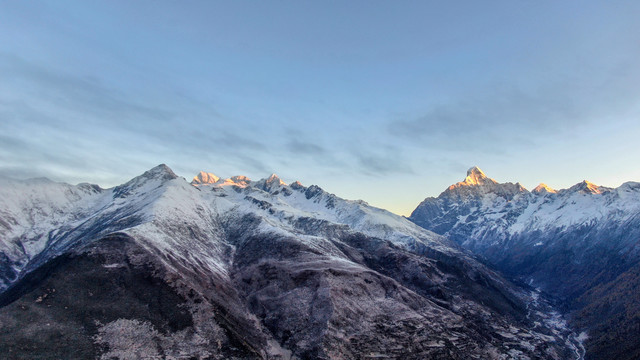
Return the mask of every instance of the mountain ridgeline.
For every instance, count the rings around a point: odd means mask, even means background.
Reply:
[[[515,285],[476,260],[445,237],[419,227],[404,218],[359,201],[344,200],[314,185],[306,187],[297,182],[287,185],[274,175],[256,182],[240,175],[225,180],[209,173],[199,173],[191,183],[175,174],[163,164],[121,185],[107,190],[87,183],[74,186],[42,179],[20,181],[0,178],[0,348],[5,359],[379,359],[579,359],[582,355],[579,340],[558,314],[539,294]]]
[[[469,169],[464,180],[449,187],[436,198],[427,198],[414,210],[409,219],[416,224],[446,237],[477,254],[508,276],[522,281],[556,298],[570,314],[570,323],[577,329],[585,330],[586,336],[587,359],[640,359],[640,293],[637,289],[640,284],[640,183],[628,182],[615,189],[600,186],[584,181],[569,188],[556,191],[543,184],[530,191],[517,183],[500,183],[488,177],[478,167]]]

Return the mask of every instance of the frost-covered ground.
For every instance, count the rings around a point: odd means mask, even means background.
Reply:
[[[80,306],[108,306],[93,299],[93,293],[104,292],[103,299],[123,298],[135,312],[126,316],[127,309],[111,308],[109,316],[98,315],[99,324],[77,336],[107,349],[100,357],[124,356],[128,349],[152,349],[159,354],[187,354],[191,350],[224,358],[223,344],[237,343],[238,354],[245,356],[255,350],[261,355],[312,354],[334,357],[338,354],[382,354],[437,356],[468,356],[472,358],[562,358],[571,348],[564,341],[566,329],[544,321],[537,327],[515,320],[522,317],[528,295],[454,246],[450,241],[385,210],[374,208],[362,201],[344,200],[313,185],[285,184],[275,175],[255,182],[242,176],[225,179],[203,172],[190,183],[162,165],[110,190],[87,184],[74,186],[42,180],[18,181],[5,179],[1,189],[0,290],[6,289],[11,303],[0,312],[0,317],[11,319],[33,308],[61,322],[55,326],[79,329],[76,320],[48,312],[68,310],[65,302],[79,301],[65,291],[49,292],[55,287],[75,286],[72,291],[82,293],[99,278],[111,285],[88,290]],[[21,293],[20,284],[36,286],[43,273],[51,270],[55,276],[45,282],[37,309],[29,300],[31,295]],[[34,341],[15,324],[6,323],[4,331],[19,333],[24,344]],[[169,304],[157,303],[146,296],[159,291],[174,300]],[[529,309],[542,318],[547,311],[534,302]],[[175,322],[174,313],[182,324],[171,331],[165,323]],[[78,271],[78,275],[54,272],[64,267]],[[146,313],[153,305],[161,310],[156,316]],[[137,287],[145,288],[144,294],[128,294]]]

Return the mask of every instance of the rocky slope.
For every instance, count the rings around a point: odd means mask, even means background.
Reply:
[[[409,219],[420,226],[445,236],[478,254],[510,276],[516,277],[562,300],[569,310],[574,310],[574,323],[587,330],[590,337],[586,344],[592,358],[636,358],[627,348],[638,348],[637,329],[640,319],[636,304],[640,299],[640,293],[625,291],[631,284],[638,282],[637,270],[640,259],[640,183],[628,182],[615,189],[598,186],[586,181],[567,189],[555,191],[542,183],[530,192],[519,184],[501,183],[489,178],[478,167],[469,170],[464,181],[452,185],[436,198],[426,198],[414,211]],[[611,338],[612,330],[616,328],[627,335],[617,335],[614,346]],[[603,300],[606,293],[615,294],[608,300]]]
[[[3,179],[0,188],[0,347],[7,358],[20,359],[98,358],[103,359],[157,358],[178,359],[350,359],[381,358],[430,359],[573,358],[579,350],[568,329],[536,294],[520,289],[465,254],[441,236],[425,230],[400,217],[358,201],[343,200],[315,186],[305,187],[299,183],[285,184],[275,175],[257,182],[241,176],[222,180],[212,174],[200,173],[190,184],[162,164],[118,187],[107,189],[85,184],[73,186],[43,180],[19,181]]]

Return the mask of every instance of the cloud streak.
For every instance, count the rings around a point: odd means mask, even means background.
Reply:
[[[108,87],[98,80],[67,74],[28,62],[15,56],[0,53],[0,76],[7,80],[0,87],[3,99],[0,103],[1,130],[4,135],[0,139],[3,162],[0,166],[0,171],[6,175],[20,177],[24,175],[62,177],[74,172],[104,172],[110,163],[122,162],[129,165],[119,166],[120,170],[134,174],[158,162],[164,162],[183,157],[175,153],[188,154],[195,159],[211,158],[212,163],[223,159],[225,163],[242,162],[250,170],[264,171],[270,167],[257,159],[272,152],[251,130],[238,131],[237,127],[218,120],[219,114],[187,115],[183,108],[201,105],[185,97],[180,98],[181,103],[166,102],[162,107],[145,105],[144,101]],[[100,179],[111,183],[113,178]]]
[[[500,153],[507,149],[537,146],[541,139],[561,138],[581,127],[589,127],[606,116],[625,113],[637,106],[638,90],[635,81],[640,80],[640,72],[628,66],[621,77],[619,68],[612,70],[601,81],[591,81],[582,79],[571,82],[567,80],[546,84],[534,91],[525,91],[513,86],[504,85],[491,88],[481,95],[473,94],[466,99],[448,103],[435,104],[421,116],[400,118],[390,121],[387,128],[390,134],[403,141],[409,141],[423,148],[435,150],[445,150],[476,151],[490,153]]]
[[[342,189],[389,201],[398,197],[381,193],[380,186],[396,180],[406,185],[396,191],[435,194],[471,166],[502,168],[504,173],[518,171],[549,174],[539,180],[551,183],[563,172],[566,179],[598,162],[609,164],[609,169],[632,167],[640,158],[640,150],[632,144],[618,144],[640,130],[640,69],[636,61],[640,57],[637,4],[589,4],[579,8],[564,2],[510,6],[421,2],[401,7],[324,5],[310,12],[308,7],[267,6],[258,10],[246,4],[180,5],[145,6],[134,2],[69,4],[57,2],[35,7],[0,2],[0,131],[0,173],[18,176],[46,176],[65,181],[94,181],[104,185],[116,185],[162,162],[187,176],[204,169],[225,176],[243,174],[257,179],[275,171],[286,178],[333,184],[337,194]],[[424,188],[438,179],[438,188]],[[348,187],[345,177],[358,184]]]

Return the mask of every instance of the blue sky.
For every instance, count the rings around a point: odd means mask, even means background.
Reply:
[[[555,188],[568,187],[584,179],[609,187],[640,178],[640,65],[640,1],[422,1],[314,1],[246,1],[224,2],[196,1],[6,1],[0,3],[0,174],[17,178],[43,176],[72,183],[90,181],[106,187],[116,185],[162,162],[187,179],[203,169],[224,177],[242,174],[257,179],[276,173],[287,182],[299,180],[306,185],[316,184],[344,198],[361,199],[406,216],[425,197],[438,195],[448,185],[463,179],[468,168],[476,164],[497,181],[519,181],[530,189],[542,181]]]

